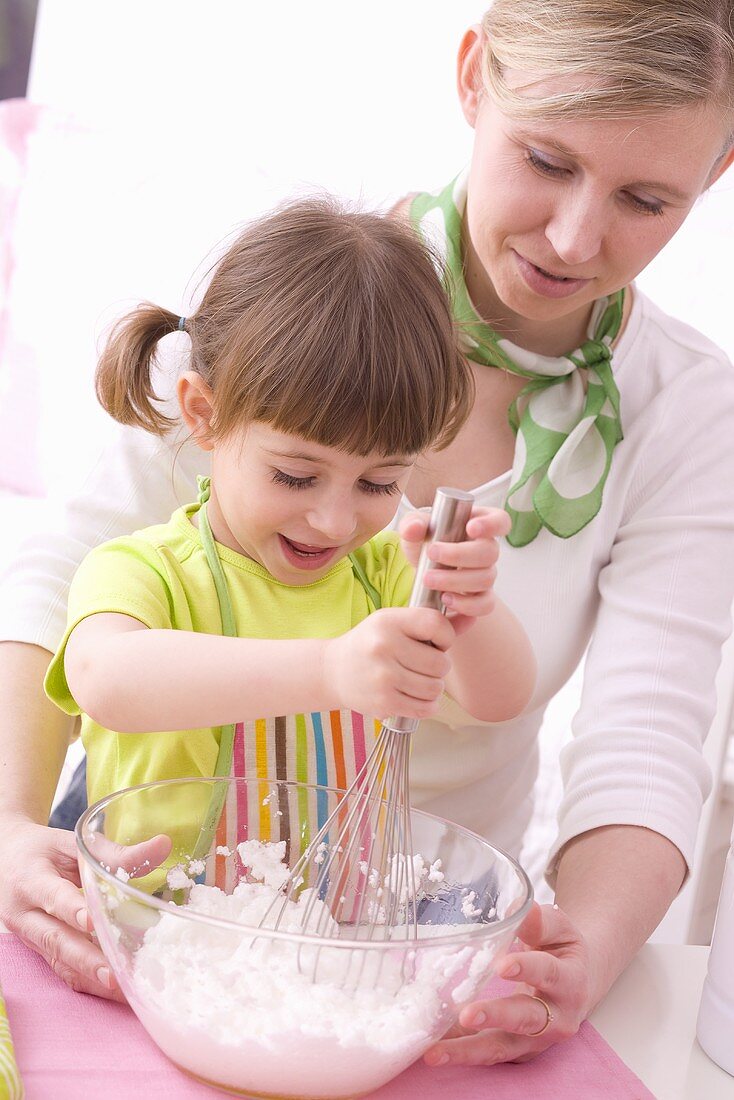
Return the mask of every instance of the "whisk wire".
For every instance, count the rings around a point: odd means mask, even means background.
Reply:
[[[370,754],[351,786],[293,866],[283,891],[274,898],[262,918],[261,926],[278,928],[291,902],[299,900],[301,929],[323,938],[338,936],[340,928],[348,924],[359,939],[394,938],[401,928],[405,943],[418,938],[418,885],[410,816],[409,773],[412,734],[418,726],[417,719],[396,717],[384,722]],[[427,535],[416,572],[410,607],[425,606],[445,611],[438,591],[424,587],[423,580],[427,568],[441,568],[430,561],[426,552],[429,541],[463,541],[473,502],[471,494],[457,490],[437,489]],[[306,957],[313,960],[313,976],[315,980],[323,948],[319,944],[298,951],[299,969]],[[370,976],[377,984],[386,952],[379,952],[376,975],[370,965]],[[362,952],[357,981],[362,980],[368,952]],[[401,972],[404,976],[409,950],[395,947],[402,952]],[[274,925],[268,921],[276,905]],[[348,960],[347,975],[351,970],[352,959]],[[351,910],[351,922],[344,917]]]

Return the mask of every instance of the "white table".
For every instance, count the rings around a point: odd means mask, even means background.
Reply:
[[[659,1100],[734,1100],[734,1078],[714,1064],[703,1052],[695,1039],[695,1026],[708,955],[708,947],[648,944],[615,984],[605,1000],[591,1016],[591,1022],[620,1056]]]

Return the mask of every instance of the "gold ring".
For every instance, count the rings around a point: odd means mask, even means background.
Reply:
[[[538,1001],[544,1008],[547,1014],[547,1018],[543,1026],[537,1032],[527,1033],[529,1037],[536,1037],[542,1035],[547,1030],[554,1018],[553,1014],[548,1004],[540,997],[536,995],[530,995],[532,999]]]

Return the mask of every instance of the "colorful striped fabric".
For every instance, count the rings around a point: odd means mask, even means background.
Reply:
[[[346,790],[361,769],[380,729],[379,720],[348,710],[295,715],[237,723],[235,728],[231,769],[231,776],[259,779],[257,805],[248,805],[247,787],[243,784],[232,784],[218,824],[216,838],[207,860],[205,881],[230,894],[244,870],[238,859],[228,859],[220,853],[225,850],[232,852],[241,841],[254,838],[263,841],[274,841],[291,836],[290,812],[296,813],[300,822],[300,847],[301,853],[328,818],[327,791],[299,791],[297,805],[287,799],[271,800],[272,786],[268,780],[288,781]]]
[[[22,1100],[25,1094],[17,1066],[4,999],[0,992],[0,1100]]]

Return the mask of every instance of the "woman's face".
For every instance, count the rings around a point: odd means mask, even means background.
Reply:
[[[475,131],[466,213],[467,283],[479,311],[510,336],[544,334],[547,341],[559,340],[559,348],[539,348],[556,354],[569,348],[563,341],[586,327],[590,303],[629,284],[675,234],[710,178],[726,136],[721,113],[708,107],[684,107],[633,119],[603,119],[558,122],[518,121],[507,118],[487,95],[472,88],[468,74],[463,86],[460,65],[460,85],[465,115]],[[535,94],[559,91],[563,83],[547,81]],[[521,74],[509,74],[508,83],[522,84]]]

